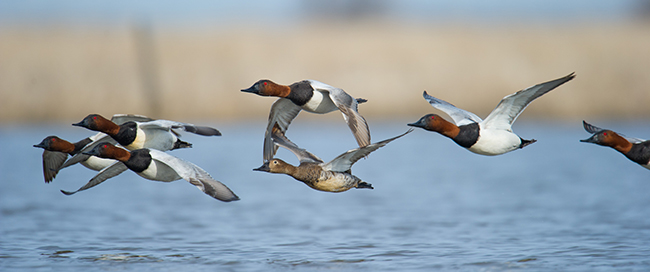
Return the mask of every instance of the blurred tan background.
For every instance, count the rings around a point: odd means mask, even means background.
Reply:
[[[527,87],[576,72],[576,78],[532,103],[521,117],[555,120],[650,118],[650,22],[644,14],[645,1],[632,1],[615,17],[579,14],[580,9],[562,10],[562,2],[552,1],[547,14],[535,14],[535,6],[531,7],[531,17],[490,10],[492,17],[468,19],[473,13],[445,18],[445,5],[433,6],[411,1],[422,18],[408,20],[409,13],[395,15],[390,12],[400,1],[339,1],[331,2],[279,1],[285,5],[295,5],[292,9],[272,15],[256,6],[231,7],[219,0],[222,6],[193,1],[211,7],[201,13],[210,19],[212,8],[216,17],[229,15],[228,19],[176,24],[158,13],[148,17],[126,15],[93,17],[93,12],[101,13],[102,7],[88,7],[90,15],[70,19],[81,7],[63,11],[61,16],[30,14],[28,8],[3,3],[4,15],[11,13],[11,7],[28,14],[22,17],[0,20],[0,124],[55,121],[76,122],[91,112],[109,116],[115,113],[133,113],[174,120],[264,120],[274,99],[240,92],[260,79],[270,79],[282,85],[305,79],[313,79],[344,89],[353,96],[368,99],[359,109],[366,118],[415,121],[422,115],[434,111],[422,97],[422,90],[485,117],[503,96]],[[156,9],[155,2],[137,8],[145,11]],[[426,12],[443,17],[428,21]],[[340,119],[340,114],[329,114],[327,118]],[[563,15],[556,18],[553,8]]]

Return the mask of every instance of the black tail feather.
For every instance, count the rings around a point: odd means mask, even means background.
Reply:
[[[522,138],[519,139],[521,139],[521,143],[519,147],[520,149],[531,144],[536,142],[538,140],[533,139],[529,140],[526,140]]]
[[[356,188],[359,189],[374,189],[371,184],[361,181],[357,184]]]
[[[185,148],[191,148],[192,146],[192,144],[187,142],[181,141],[180,139],[176,139],[178,140],[174,143],[174,148],[173,146],[172,150],[176,149]]]

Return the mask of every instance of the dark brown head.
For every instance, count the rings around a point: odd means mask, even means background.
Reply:
[[[256,94],[262,96],[268,96],[287,97],[291,91],[290,87],[284,85],[280,85],[273,82],[265,79],[266,80],[260,80],[251,86],[250,88],[241,90],[243,92],[247,92]]]
[[[75,146],[71,143],[65,140],[61,139],[56,136],[49,136],[44,139],[43,138],[42,142],[33,147],[42,148],[49,151],[54,151],[66,153],[70,154],[70,153],[74,152]]]
[[[434,131],[449,137],[453,138],[458,134],[459,130],[457,126],[451,123],[440,116],[436,114],[427,114],[414,123],[409,123],[408,126],[419,127],[430,131]]]
[[[613,148],[621,152],[626,153],[629,151],[632,146],[630,142],[615,132],[607,129],[596,132],[590,138],[579,141],[584,142],[597,144],[603,146],[608,146]]]
[[[78,126],[86,128],[92,130],[106,133],[110,135],[114,135],[118,133],[120,127],[116,124],[109,120],[98,114],[90,114],[84,118],[81,122],[72,124],[74,126]]]

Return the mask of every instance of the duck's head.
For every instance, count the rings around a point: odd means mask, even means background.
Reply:
[[[444,125],[449,122],[445,120],[440,116],[436,114],[427,114],[419,119],[417,122],[406,124],[409,126],[418,127],[422,128],[426,130],[441,132],[443,131]]]
[[[50,151],[68,152],[72,152],[73,149],[74,151],[74,145],[56,136],[49,136],[44,139],[43,139],[41,143],[34,145],[34,147],[41,148]]]
[[[83,120],[77,123],[72,124],[73,126],[77,126],[86,128],[94,131],[98,131],[105,132],[116,126],[113,122],[109,120],[98,114],[91,114],[86,116]]]
[[[263,164],[263,165],[257,168],[253,169],[255,171],[260,171],[272,173],[287,173],[287,169],[290,168],[291,165],[287,163],[280,159],[271,159]]]
[[[601,130],[601,131],[594,133],[590,138],[581,140],[579,141],[582,142],[592,143],[604,146],[614,146],[619,142],[622,137],[615,132],[610,130]]]
[[[247,92],[256,94],[262,96],[271,96],[284,97],[288,96],[290,92],[290,88],[287,86],[277,84],[269,80],[265,79],[264,80],[260,80],[251,86],[250,88],[241,90],[243,92]]]

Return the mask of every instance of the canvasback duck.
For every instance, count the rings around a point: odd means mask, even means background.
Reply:
[[[650,141],[634,138],[626,137],[611,130],[600,128],[590,124],[583,120],[583,126],[586,131],[593,134],[590,138],[579,141],[584,142],[597,144],[603,146],[609,146],[623,154],[629,159],[647,169],[650,169]]]
[[[379,142],[362,147],[350,150],[340,155],[328,163],[324,163],[321,159],[304,149],[300,148],[290,141],[283,135],[277,131],[273,133],[272,138],[274,143],[289,150],[299,158],[300,163],[297,167],[287,163],[280,159],[274,158],[266,162],[260,167],[252,170],[274,173],[280,173],[289,175],[316,190],[328,192],[343,192],[353,188],[362,188],[373,189],[372,185],[351,174],[351,166],[360,159],[367,156],[372,152],[394,140],[414,131],[410,128],[408,131],[398,136]]]
[[[42,142],[33,146],[35,147],[44,149],[42,156],[43,171],[45,182],[48,183],[52,181],[57,175],[59,170],[66,167],[63,167],[68,155],[75,156],[85,147],[90,145],[100,134],[88,137],[75,143],[71,143],[56,136],[49,136],[42,140]],[[92,170],[98,171],[106,167],[115,162],[114,160],[100,158],[86,155],[82,155],[78,161],[84,166]]]
[[[247,89],[240,91],[252,93],[262,96],[273,96],[280,97],[271,107],[267,128],[265,135],[263,153],[263,158],[265,162],[273,158],[277,150],[271,138],[274,129],[279,130],[283,134],[285,133],[293,119],[303,110],[313,113],[324,114],[337,110],[341,111],[344,118],[360,147],[370,144],[370,134],[367,122],[358,112],[358,104],[366,102],[366,99],[354,98],[341,89],[313,80],[305,80],[291,84],[289,86],[277,84],[269,80],[260,80]]]
[[[114,139],[121,145],[130,150],[135,150],[145,148],[151,148],[163,151],[191,147],[191,144],[180,140],[177,133],[172,129],[178,129],[204,136],[219,136],[222,134],[217,130],[211,127],[197,126],[191,124],[165,120],[156,120],[145,122],[129,121],[119,125],[109,120],[98,114],[90,114],[80,122],[72,125],[88,128],[88,129],[105,133]]]
[[[65,195],[71,195],[77,192],[91,188],[110,178],[120,174],[128,168],[144,178],[155,181],[170,182],[181,179],[183,179],[194,185],[206,194],[221,201],[227,202],[239,200],[239,197],[232,192],[226,185],[214,179],[203,169],[192,163],[168,154],[162,151],[147,148],[130,151],[115,146],[109,143],[104,142],[99,144],[85,154],[104,158],[118,160],[114,164],[102,170],[85,185],[76,191],[70,192],[61,190]]]
[[[445,101],[431,96],[424,92],[423,96],[433,107],[446,113],[453,119],[454,123],[449,122],[435,114],[427,114],[414,123],[407,124],[410,126],[419,127],[430,131],[434,131],[452,139],[456,143],[472,152],[483,155],[498,155],[522,148],[537,141],[533,140],[524,140],[512,131],[511,126],[527,105],[537,98],[559,86],[575,77],[574,72],[564,77],[536,85],[504,97],[492,112],[483,120],[473,113],[460,109]]]
[[[106,167],[115,162],[115,160],[105,159],[82,154],[82,152],[92,149],[99,141],[107,141],[113,144],[117,144],[117,142],[107,135],[100,132],[95,135],[83,139],[75,143],[71,143],[56,136],[48,136],[40,143],[33,146],[39,148],[43,148],[43,171],[45,182],[48,183],[52,181],[60,170],[80,162],[84,166],[92,170],[98,171]],[[117,124],[122,124],[129,121],[136,121],[143,122],[154,120],[145,116],[129,114],[115,114],[110,120]],[[66,161],[68,155],[73,156]]]

